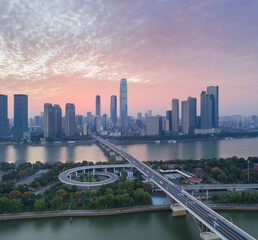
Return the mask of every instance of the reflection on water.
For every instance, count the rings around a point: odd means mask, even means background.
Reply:
[[[202,159],[222,157],[222,158],[236,156],[241,157],[258,156],[258,138],[249,138],[245,139],[225,140],[190,141],[171,143],[159,143],[161,144],[149,143],[123,144],[119,146],[136,157],[141,161],[154,160],[189,159],[197,160]],[[80,145],[76,144],[48,144],[46,145],[39,145],[35,146],[29,145],[0,145],[0,161],[7,162],[12,162],[19,163],[28,161],[33,162],[39,161],[44,162],[79,162],[84,160],[93,162],[104,161],[108,161],[108,159],[96,144],[84,144]]]

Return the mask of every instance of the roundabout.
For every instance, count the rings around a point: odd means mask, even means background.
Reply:
[[[119,164],[115,165],[100,165],[86,166],[74,168],[67,170],[63,172],[59,175],[59,180],[63,183],[72,186],[72,185],[76,185],[78,187],[85,187],[89,188],[90,187],[97,187],[102,185],[111,183],[115,182],[118,178],[118,175],[114,173],[108,172],[107,169],[111,169],[115,172],[118,168],[123,169],[128,168],[132,168],[131,164]],[[76,178],[81,175],[85,175],[86,173],[90,173],[94,176],[101,176],[108,179],[96,182],[81,182],[73,179],[74,176]]]

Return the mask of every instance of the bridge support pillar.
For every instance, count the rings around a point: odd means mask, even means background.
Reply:
[[[78,172],[75,172],[76,179],[78,176]]]
[[[84,168],[83,172],[84,176],[86,172]]]
[[[172,215],[175,216],[185,216],[186,214],[186,209],[180,205],[176,203],[174,205],[173,203],[170,207],[172,211]]]
[[[95,169],[93,169],[93,176],[95,176]]]
[[[104,171],[107,172],[107,168],[105,168]]]
[[[206,199],[207,201],[209,197],[208,192],[208,188],[206,191]]]
[[[220,240],[220,238],[215,234],[211,232],[201,232],[200,235],[201,239],[204,240]]]

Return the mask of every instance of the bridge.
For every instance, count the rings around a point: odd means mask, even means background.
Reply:
[[[202,203],[197,200],[185,191],[176,186],[171,182],[161,175],[146,165],[129,154],[108,141],[101,138],[90,132],[88,133],[101,144],[108,148],[116,154],[121,156],[136,168],[150,181],[151,181],[166,193],[169,197],[175,201],[183,207],[192,215],[200,227],[201,224],[201,231],[210,231],[217,235],[220,239],[227,240],[254,240],[254,238],[247,233],[242,230]],[[217,237],[212,239],[218,239]]]

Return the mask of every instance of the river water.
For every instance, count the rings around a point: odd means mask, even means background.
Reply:
[[[74,217],[71,224],[68,218],[56,218],[48,219],[26,220],[16,220],[1,222],[0,227],[0,240],[58,240],[79,240],[83,239],[96,240],[141,240],[145,239],[152,240],[200,240],[199,231],[194,221],[190,215],[179,217],[172,217],[171,211],[159,211],[157,212],[150,212],[111,216],[91,217]],[[234,223],[246,231],[254,237],[258,239],[258,228],[257,230],[258,214],[254,211],[222,211],[221,214],[227,218],[232,217]]]
[[[236,156],[241,157],[258,156],[258,138],[241,138],[243,139],[225,140],[216,140],[194,141],[185,141],[174,143],[162,143],[158,144],[152,143],[143,143],[127,144],[129,143],[117,144],[122,148],[142,161],[153,160],[189,159],[193,159],[195,160],[220,157],[222,158]],[[101,161],[108,161],[107,158],[96,144],[47,144],[45,145],[0,145],[0,161],[5,162],[10,162],[19,163],[28,161],[33,162],[39,161],[44,162],[59,162],[57,161],[65,162],[70,161],[77,162],[85,160],[94,162]]]

